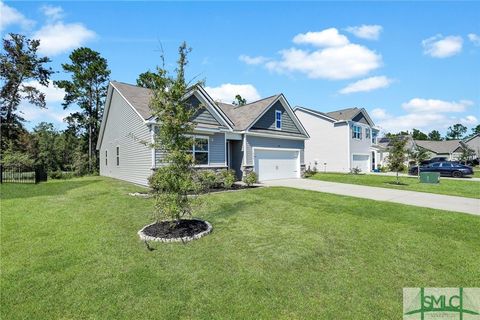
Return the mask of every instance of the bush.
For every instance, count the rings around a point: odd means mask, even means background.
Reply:
[[[49,178],[52,179],[69,179],[73,178],[76,174],[75,172],[65,172],[58,170],[56,171],[49,172]]]
[[[353,168],[350,169],[350,174],[352,174],[357,175],[361,173],[361,169],[357,167]]]
[[[257,180],[258,178],[256,173],[252,171],[251,171],[244,176],[243,181],[247,186],[250,186],[257,182]]]
[[[223,170],[219,172],[223,186],[226,189],[231,189],[236,179],[235,174],[236,173],[232,170]]]
[[[197,181],[201,186],[203,190],[207,191],[211,189],[217,188],[221,185],[221,180],[219,176],[215,171],[211,170],[207,169],[209,170],[200,170],[196,172],[196,179]]]
[[[317,172],[317,168],[315,166],[312,168],[309,166],[306,170],[303,177],[308,178],[316,174]]]

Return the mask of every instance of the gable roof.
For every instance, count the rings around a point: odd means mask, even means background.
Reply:
[[[128,101],[132,106],[140,115],[145,121],[153,116],[149,106],[149,103],[152,96],[152,93],[150,89],[133,85],[115,81],[111,81],[111,85],[122,95],[124,99]]]
[[[237,106],[230,104],[219,102],[215,102],[220,108],[229,118],[234,124],[234,129],[241,131],[245,130],[262,114],[267,110],[280,95],[279,94],[272,96],[250,103],[241,106]]]
[[[452,153],[461,146],[460,142],[462,141],[460,140],[448,140],[440,141],[420,140],[414,140],[416,145],[420,147],[428,150],[433,152],[437,154],[448,154]]]
[[[371,126],[373,127],[374,123],[364,108],[358,108],[356,107],[352,108],[348,108],[335,111],[327,112],[322,112],[308,108],[297,106],[296,105],[295,110],[301,110],[308,113],[321,117],[325,118],[333,122],[340,121],[352,121],[355,117],[361,113],[363,114]]]
[[[325,118],[330,121],[334,122],[338,121],[337,119],[333,118],[325,113],[319,111],[304,107],[298,106],[297,105],[294,109],[294,111],[296,111],[298,110],[324,118]]]

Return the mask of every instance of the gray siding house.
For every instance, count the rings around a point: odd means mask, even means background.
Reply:
[[[191,105],[200,108],[192,120],[195,124],[195,142],[192,151],[198,169],[233,169],[239,179],[250,171],[256,172],[260,181],[287,178],[300,178],[305,168],[304,159],[304,145],[309,136],[283,95],[279,94],[240,106],[215,102],[200,85],[190,89],[185,98]],[[150,111],[149,104],[152,92],[148,89],[114,81],[109,85],[104,113],[96,148],[99,152],[100,162],[100,174],[142,185],[148,185],[148,179],[154,170],[162,164],[162,151],[151,148],[156,130],[157,122]]]

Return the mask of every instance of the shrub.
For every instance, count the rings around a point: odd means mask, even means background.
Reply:
[[[235,174],[236,173],[232,170],[222,170],[220,173],[222,181],[222,183],[225,189],[231,189],[236,179]]]
[[[245,175],[243,179],[244,183],[248,186],[250,186],[257,182],[257,174],[255,172],[251,171]]]
[[[314,166],[312,169],[310,166],[305,170],[304,177],[306,178],[310,177],[316,174],[317,172],[317,168]]]
[[[215,171],[211,170],[200,170],[196,172],[196,181],[199,183],[203,190],[207,191],[210,189],[218,188],[220,184],[220,178],[216,173]]]
[[[66,172],[58,170],[50,172],[49,171],[49,175],[50,179],[69,179],[73,178],[76,174],[75,172]]]
[[[357,175],[361,173],[361,169],[357,167],[353,168],[350,169],[350,174],[352,174]]]

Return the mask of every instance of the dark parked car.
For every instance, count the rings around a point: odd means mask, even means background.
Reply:
[[[437,162],[429,164],[425,166],[420,166],[420,172],[439,172],[441,176],[462,177],[468,175],[473,175],[474,173],[472,167],[465,165],[463,165],[457,162],[445,161],[447,162]],[[409,169],[409,174],[414,175],[418,175],[418,167],[414,166]]]

